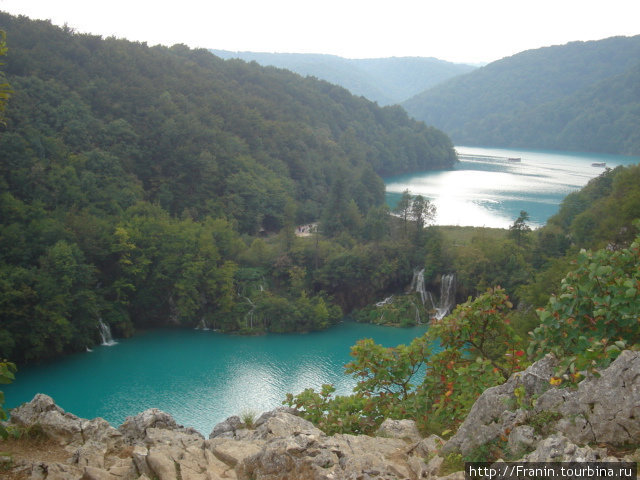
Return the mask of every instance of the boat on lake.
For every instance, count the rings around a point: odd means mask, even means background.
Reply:
[[[519,157],[508,157],[507,160],[508,162],[517,163],[521,162],[521,158]]]
[[[593,167],[606,167],[606,162],[595,162],[590,165]]]

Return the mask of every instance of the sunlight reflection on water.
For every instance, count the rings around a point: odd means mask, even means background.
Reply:
[[[464,158],[454,169],[445,171],[432,171],[386,178],[387,201],[393,208],[406,188],[414,195],[419,194],[433,201],[437,209],[436,225],[480,226],[507,228],[518,216],[521,210],[528,211],[530,218],[530,224],[535,227],[542,226],[551,215],[556,213],[563,198],[568,194],[581,188],[591,179],[603,172],[604,168],[591,166],[596,162],[605,162],[608,167],[638,163],[640,158],[623,156],[544,151],[532,151],[458,146],[458,154],[490,156],[501,158]],[[509,162],[507,158],[521,158],[520,162]]]

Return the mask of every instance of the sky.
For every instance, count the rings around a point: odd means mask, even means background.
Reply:
[[[640,0],[310,0],[181,0],[172,2],[137,0],[0,0],[0,10],[37,19],[51,20],[54,25],[67,25],[78,32],[145,42],[149,45],[182,43],[194,48],[208,48],[239,51],[306,53],[324,53],[350,58],[369,58],[413,56],[434,57],[453,62],[483,64],[526,50],[575,41],[596,40],[618,35],[629,36],[640,34]]]

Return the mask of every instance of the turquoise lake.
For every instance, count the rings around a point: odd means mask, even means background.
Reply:
[[[160,330],[144,333],[111,346],[96,346],[92,352],[75,354],[47,364],[22,368],[18,371],[15,383],[3,386],[8,407],[12,408],[33,398],[36,393],[47,393],[65,410],[84,418],[102,417],[115,426],[121,425],[126,416],[134,415],[154,406],[171,414],[178,423],[195,428],[207,437],[213,426],[227,417],[247,411],[258,413],[280,406],[288,392],[297,393],[308,387],[319,389],[323,383],[335,383],[338,394],[349,394],[356,382],[344,373],[343,365],[350,361],[349,350],[359,338],[371,338],[386,346],[405,344],[426,331],[425,326],[404,329],[371,325],[346,321],[328,330],[304,334],[275,334],[251,337],[226,335],[212,331],[188,330]]]
[[[463,158],[452,170],[431,171],[385,178],[387,201],[391,207],[395,206],[403,191],[408,188],[413,195],[420,194],[434,202],[437,209],[436,225],[482,226],[501,228],[508,228],[519,215],[521,210],[527,211],[530,217],[530,226],[537,227],[543,225],[549,217],[557,213],[560,203],[566,195],[581,188],[591,179],[602,173],[606,167],[591,165],[603,163],[609,168],[640,163],[640,157],[599,154],[457,146],[456,150]],[[517,163],[507,159],[521,159]]]
[[[349,349],[358,339],[369,337],[386,346],[407,343],[424,332],[426,327],[402,329],[345,322],[324,332],[250,337],[224,335],[213,331],[179,330],[161,330],[144,333],[110,346],[98,346],[91,352],[75,354],[47,364],[19,369],[15,384],[3,386],[8,408],[30,400],[38,392],[49,394],[63,409],[85,418],[103,417],[116,427],[128,416],[137,414],[148,408],[156,407],[171,414],[181,424],[195,428],[206,436],[217,423],[232,415],[250,411],[257,413],[279,406],[287,393],[298,393],[309,386],[318,390],[323,383],[335,383],[338,394],[349,394],[356,381],[344,374],[343,365],[350,361]],[[640,157],[469,147],[455,147],[466,158],[451,170],[420,173],[387,178],[387,200],[393,206],[405,188],[431,199],[438,208],[437,224],[508,227],[523,209],[529,212],[532,226],[541,225],[556,212],[562,199],[604,171],[604,167],[591,165],[604,162],[610,168],[640,162]],[[507,158],[521,158],[518,163]]]

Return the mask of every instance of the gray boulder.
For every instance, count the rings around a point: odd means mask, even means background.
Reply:
[[[420,442],[422,439],[417,427],[415,421],[406,419],[399,420],[385,419],[376,432],[376,435],[391,438],[404,439],[413,443]]]
[[[82,433],[82,420],[76,416],[66,412],[61,408],[56,405],[52,398],[44,394],[37,394],[31,401],[16,408],[11,411],[10,424],[25,428],[38,425],[47,437],[63,445],[72,444],[80,445],[84,441]]]
[[[636,444],[640,438],[640,352],[623,351],[611,365],[601,373],[600,377],[587,379],[580,383],[577,390],[555,389],[541,396],[536,405],[536,412],[545,410],[556,412],[561,416],[556,425],[555,429],[577,444],[600,443],[615,445]]]
[[[640,352],[624,351],[599,376],[586,379],[579,384],[577,389],[551,387],[550,382],[556,362],[549,354],[524,371],[513,375],[502,385],[487,389],[478,399],[457,432],[443,447],[442,454],[458,451],[465,455],[474,449],[503,436],[509,436],[509,446],[517,451],[524,452],[532,450],[546,435],[558,433],[569,442],[576,445],[595,444],[623,445],[636,443],[640,437]],[[525,398],[517,399],[514,390],[520,386],[524,386]]]
[[[148,429],[162,429],[187,433],[187,434],[200,436],[203,439],[202,435],[193,428],[186,428],[176,423],[172,416],[156,408],[150,408],[135,416],[127,417],[123,423],[118,429],[129,444],[133,444],[143,442],[147,435]]]
[[[523,385],[526,398],[529,399],[535,395],[539,395],[550,387],[549,380],[557,363],[556,359],[549,354],[523,371],[515,373],[503,384],[488,389],[477,399],[468,415],[455,434],[445,445],[442,450],[444,455],[457,451],[465,455],[475,448],[480,446],[497,438],[516,426],[525,422],[528,413],[516,408],[517,404],[514,390]]]

